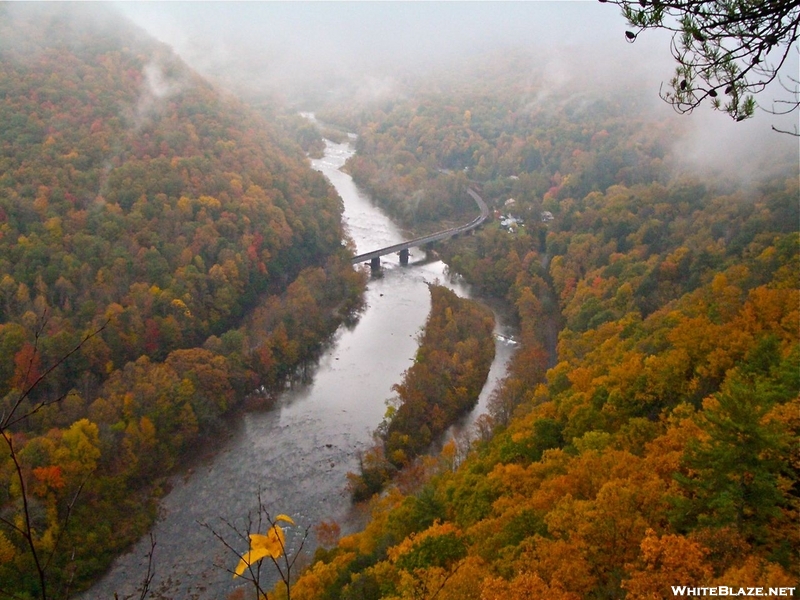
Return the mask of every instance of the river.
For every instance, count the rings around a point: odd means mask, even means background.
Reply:
[[[409,266],[401,267],[397,257],[383,257],[381,276],[370,278],[365,295],[365,308],[354,327],[340,327],[318,361],[310,382],[285,391],[273,409],[244,414],[232,424],[231,435],[184,474],[173,478],[170,491],[160,502],[160,517],[153,529],[155,576],[149,590],[164,598],[220,599],[243,582],[233,580],[227,569],[233,569],[238,559],[201,524],[206,523],[243,553],[247,549],[223,521],[246,530],[247,515],[258,510],[258,491],[271,514],[288,513],[298,525],[288,529],[288,545],[297,546],[303,527],[335,519],[347,534],[363,524],[361,516],[352,508],[346,488],[346,473],[357,470],[357,454],[370,446],[373,432],[384,416],[392,385],[399,382],[415,356],[419,334],[431,307],[427,283],[440,281],[465,298],[471,296],[468,287],[448,276],[443,262],[425,260],[424,251],[412,248]],[[346,228],[360,253],[404,241],[402,233],[339,168],[354,151],[352,144],[326,142],[325,157],[311,162],[313,167],[325,175],[343,198]],[[104,577],[80,598],[86,600],[134,595],[147,569],[146,557],[151,545],[147,536],[127,554],[118,558]],[[504,374],[513,350],[512,329],[498,318],[495,359],[478,405],[466,423],[484,411],[489,396]],[[310,556],[313,551],[313,538],[304,548]]]

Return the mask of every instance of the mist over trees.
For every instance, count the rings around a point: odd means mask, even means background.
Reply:
[[[598,3],[535,2],[492,4],[484,3],[354,4],[255,3],[241,8],[211,2],[187,12],[178,6],[120,4],[122,10],[154,35],[174,46],[195,69],[251,98],[279,97],[291,104],[336,101],[359,102],[397,91],[398,82],[437,68],[457,65],[463,59],[502,49],[529,49],[562,78],[581,78],[589,88],[603,81],[647,90],[654,100],[667,91],[675,58],[707,57],[700,63],[691,63],[696,78],[721,71],[724,57],[741,66],[748,94],[761,89],[777,72],[781,79],[758,96],[760,107],[781,114],[796,104],[797,43],[795,37],[797,7],[792,2],[772,2],[750,10],[747,3],[703,1],[617,4],[628,12]],[[690,47],[673,57],[680,47],[683,16],[692,20],[694,29],[706,27],[708,52],[717,47],[720,59],[706,65],[711,56],[688,28]],[[796,119],[771,117],[756,112],[756,118],[779,128],[791,129]],[[685,110],[696,86],[681,89],[682,76],[676,81]],[[723,93],[731,82],[713,88],[722,108],[733,96]],[[730,9],[742,18],[716,18]],[[737,95],[743,103],[747,94],[737,88]],[[762,55],[757,63],[750,61],[757,53]],[[625,17],[634,18],[632,30]]]
[[[165,476],[203,436],[217,434],[225,417],[258,389],[269,391],[280,385],[358,303],[363,280],[350,266],[348,251],[342,246],[341,203],[322,176],[309,170],[302,152],[282,131],[230,97],[220,95],[169,50],[104,7],[4,5],[0,7],[0,163],[0,409],[3,440],[0,535],[0,591],[20,597],[62,597],[82,587],[152,524]]]
[[[755,96],[768,94],[775,90],[782,92],[780,98],[772,100],[771,110],[762,99],[762,107],[778,115],[788,115],[797,112],[800,107],[800,80],[797,75],[798,31],[800,24],[800,5],[791,1],[777,1],[754,4],[739,1],[697,0],[670,2],[634,2],[612,0],[622,11],[634,31],[626,31],[626,38],[633,43],[644,30],[663,29],[672,32],[670,50],[678,66],[668,89],[660,95],[680,113],[688,113],[707,100],[716,109],[726,113],[737,122],[752,117],[756,107]],[[781,86],[765,91],[774,80]],[[796,123],[793,130],[784,132],[800,135]]]
[[[596,94],[572,80],[553,92],[525,53],[480,61],[393,101],[375,102],[367,109],[346,105],[320,114],[346,124],[359,132],[359,152],[349,165],[355,178],[378,193],[393,213],[424,228],[424,215],[414,218],[417,202],[464,179],[479,187],[498,218],[474,237],[455,240],[441,250],[446,263],[474,286],[513,305],[519,324],[519,348],[488,414],[479,419],[465,461],[455,444],[422,466],[425,477],[396,486],[372,502],[370,526],[317,553],[315,562],[294,586],[293,598],[444,598],[449,599],[669,597],[672,585],[794,587],[798,580],[796,443],[798,428],[799,237],[797,147],[752,157],[763,169],[744,179],[687,165],[674,141],[688,122],[653,114],[650,103],[628,90]]]
[[[448,599],[661,597],[674,585],[796,587],[800,555],[797,465],[800,256],[797,141],[771,132],[772,115],[737,124],[696,113],[679,118],[655,93],[671,57],[643,38],[626,45],[620,18],[598,3],[424,4],[121,4],[118,8],[163,41],[157,42],[104,5],[0,5],[0,553],[0,592],[22,598],[65,597],[86,585],[154,521],[169,472],[248,401],[265,403],[358,305],[366,276],[352,268],[344,236],[341,201],[321,175],[310,170],[304,150],[319,149],[319,135],[289,114],[312,107],[321,120],[357,134],[357,152],[345,169],[406,227],[421,230],[465,214],[465,186],[478,187],[497,217],[480,232],[438,248],[449,268],[482,293],[507,303],[518,325],[517,350],[505,380],[472,434],[448,445],[437,457],[416,457],[473,398],[489,362],[490,320],[439,289],[430,334],[444,350],[424,351],[397,390],[404,402],[386,425],[386,458],[407,475],[371,501],[365,531],[325,542],[291,591],[293,598],[429,598]],[[749,117],[747,81],[731,68],[706,86],[684,79],[691,103],[727,84],[739,95],[733,115]],[[660,25],[647,2],[643,13],[628,15],[643,28]],[[713,34],[689,20],[689,48]]]

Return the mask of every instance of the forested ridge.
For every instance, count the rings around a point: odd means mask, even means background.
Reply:
[[[441,456],[427,460],[423,481],[393,487],[371,503],[372,519],[365,530],[317,552],[316,560],[292,590],[292,598],[570,599],[672,597],[671,586],[793,587],[798,585],[798,515],[800,319],[797,150],[783,151],[780,139],[754,180],[687,167],[676,144],[684,123],[653,117],[633,90],[596,96],[576,84],[553,91],[539,86],[535,62],[513,54],[469,72],[421,83],[418,92],[374,106],[331,111],[322,118],[347,123],[359,132],[359,152],[349,165],[354,176],[411,226],[426,227],[420,207],[453,189],[438,211],[452,215],[460,209],[458,191],[468,183],[479,185],[498,218],[475,236],[452,241],[441,249],[445,261],[474,285],[513,304],[519,321],[519,345],[504,383],[472,439],[471,452],[464,458],[465,439],[446,447]],[[560,329],[556,345],[549,324]]]
[[[379,104],[328,109],[320,118],[358,132],[358,153],[347,165],[355,180],[410,228],[428,229],[475,211],[465,186],[477,186],[497,217],[480,232],[438,248],[450,268],[484,293],[507,300],[516,313],[519,346],[506,379],[472,437],[447,444],[440,455],[411,459],[444,427],[444,413],[461,413],[490,357],[469,334],[492,329],[483,313],[463,332],[454,298],[434,286],[438,305],[428,329],[440,334],[395,389],[402,401],[384,424],[386,460],[404,469],[390,488],[371,500],[372,518],[363,531],[334,542],[330,535],[290,594],[301,598],[554,599],[671,597],[671,586],[797,587],[800,544],[798,528],[800,271],[797,155],[777,142],[751,179],[687,167],[678,144],[686,123],[652,115],[644,98],[611,82],[596,95],[580,82],[549,88],[535,59],[511,52],[411,83],[405,94]],[[64,597],[84,586],[151,525],[167,473],[205,436],[217,434],[229,411],[281,384],[356,305],[364,282],[342,244],[341,203],[282,127],[214,90],[163,47],[102,9],[0,5],[0,446],[0,592],[20,598]],[[320,150],[315,132],[297,125],[304,148]]]
[[[170,470],[203,435],[219,434],[223,416],[257,390],[266,395],[295,371],[358,304],[364,279],[350,267],[348,250],[342,246],[341,201],[322,176],[310,169],[302,151],[275,122],[269,122],[215,89],[187,68],[173,53],[102,6],[22,6],[3,3],[0,8],[0,415],[4,449],[0,472],[0,591],[19,597],[42,597],[43,567],[51,596],[61,597],[82,587],[120,551],[144,533],[155,517],[155,503]]]

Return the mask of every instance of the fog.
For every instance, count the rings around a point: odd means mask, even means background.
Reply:
[[[302,102],[310,95],[346,85],[360,85],[384,91],[393,79],[445,68],[473,57],[508,48],[526,48],[542,54],[552,71],[560,60],[581,56],[582,72],[562,70],[559,77],[631,77],[632,71],[657,86],[658,78],[672,73],[668,56],[656,54],[657,34],[634,47],[624,41],[624,21],[616,9],[593,2],[248,2],[172,2],[124,3],[117,4],[122,12],[147,31],[170,46],[195,69],[246,96],[276,95],[289,102]]]
[[[678,115],[659,98],[659,87],[673,76],[675,65],[669,51],[670,33],[663,31],[645,31],[633,45],[625,41],[626,22],[617,7],[589,1],[534,1],[516,2],[118,2],[117,9],[149,33],[173,48],[191,67],[229,91],[251,102],[276,101],[301,109],[313,109],[328,101],[358,101],[390,97],[403,92],[402,80],[455,68],[473,58],[520,48],[537,57],[541,93],[531,102],[546,102],[563,86],[579,84],[586,91],[629,90],[651,100],[649,105],[656,119],[680,119],[685,136],[676,140],[676,149],[691,168],[729,169],[739,177],[749,177],[763,168],[763,158],[797,153],[797,139],[772,132],[771,125],[790,130],[797,124],[797,113],[781,119],[762,110],[749,122],[738,123],[704,105],[688,116]],[[768,108],[781,90],[776,86],[757,97]],[[791,75],[797,72],[797,53],[783,71]]]
[[[114,27],[107,13],[117,11],[152,36],[170,46],[181,59],[220,88],[255,104],[283,105],[296,110],[318,110],[327,103],[358,103],[408,94],[410,82],[435,73],[434,82],[452,78],[470,62],[521,50],[533,56],[534,67],[518,77],[537,83],[533,94],[520,100],[532,108],[565,98],[566,94],[603,95],[624,91],[643,98],[654,119],[674,122],[680,132],[673,146],[681,168],[722,170],[742,181],[762,172],[773,163],[798,162],[798,139],[773,132],[772,127],[790,131],[798,127],[798,111],[781,118],[759,108],[754,118],[739,124],[703,104],[690,115],[679,115],[659,97],[659,88],[671,79],[676,66],[670,53],[670,32],[644,31],[632,45],[625,40],[626,23],[616,6],[587,0],[577,1],[479,2],[200,2],[5,3],[5,11],[35,19],[45,12],[59,11],[70,19],[85,19],[95,28]],[[134,112],[137,125],[147,119],[165,98],[185,83],[167,81],[155,63],[144,74],[148,86]],[[769,109],[776,98],[788,98],[777,82],[756,97],[760,105]],[[798,76],[798,54],[795,50],[783,70],[783,80]],[[21,57],[28,54],[28,40],[5,40],[0,45],[13,44]]]

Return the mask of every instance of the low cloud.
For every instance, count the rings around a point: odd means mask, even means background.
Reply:
[[[133,120],[135,129],[140,129],[154,117],[160,114],[165,104],[169,99],[178,95],[190,85],[184,74],[177,76],[171,74],[168,64],[163,63],[160,58],[154,58],[142,68],[142,84],[140,93],[135,106]]]
[[[642,33],[633,44],[625,42],[626,23],[616,7],[595,2],[431,2],[413,3],[327,2],[323,3],[121,3],[116,6],[146,30],[169,45],[196,70],[246,99],[260,101],[278,96],[289,104],[307,109],[322,100],[353,101],[382,99],[399,92],[409,73],[420,79],[427,74],[453,72],[471,59],[518,49],[531,53],[533,68],[521,74],[535,90],[525,101],[532,111],[567,97],[577,107],[586,97],[604,98],[620,93],[635,94],[637,104],[659,121],[672,124],[678,133],[673,145],[679,169],[723,171],[742,179],[764,172],[770,162],[782,162],[792,157],[791,138],[772,132],[771,125],[782,127],[780,119],[762,113],[750,123],[737,123],[703,105],[691,115],[679,115],[659,97],[659,89],[672,78],[676,66],[670,52],[670,32],[653,30]],[[768,106],[773,98],[768,89],[757,98]],[[794,112],[786,129],[798,123]],[[797,73],[796,56],[788,72]]]
[[[144,83],[142,93],[139,99],[137,107],[137,114],[144,116],[158,112],[159,108],[165,100],[178,94],[184,88],[184,82],[176,78],[169,77],[159,63],[154,60],[145,65],[142,71],[144,78]]]

